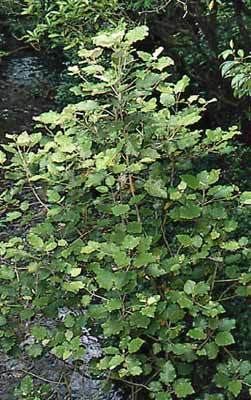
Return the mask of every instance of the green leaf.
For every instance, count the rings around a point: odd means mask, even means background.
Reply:
[[[96,280],[99,286],[104,289],[109,290],[113,287],[113,273],[104,269],[99,269],[96,273]]]
[[[112,370],[114,369],[122,363],[123,363],[124,359],[124,356],[118,355],[114,355],[116,356],[112,357],[109,363],[109,369]]]
[[[117,44],[121,42],[124,36],[125,32],[123,29],[122,30],[118,30],[113,32],[106,33],[102,33],[93,38],[93,43],[97,46],[98,46],[106,48],[112,48]]]
[[[240,376],[243,377],[249,374],[251,370],[251,362],[246,360],[244,362],[243,360],[240,366]]]
[[[174,367],[171,361],[167,361],[161,369],[160,376],[160,380],[167,385],[168,385],[175,380],[176,376],[176,372]]]
[[[194,291],[196,284],[194,281],[189,280],[187,281],[186,282],[184,286],[184,291],[185,293],[190,295],[194,293]]]
[[[81,268],[74,268],[70,267],[68,271],[67,269],[67,273],[72,277],[76,277],[80,275],[81,273]]]
[[[75,323],[75,319],[73,315],[69,314],[65,317],[64,321],[64,325],[68,328],[72,328],[73,327]]]
[[[242,388],[242,381],[240,380],[233,380],[228,383],[228,388],[229,392],[230,392],[235,396],[233,397],[237,397],[240,393]]]
[[[218,346],[224,346],[222,347],[235,343],[235,341],[231,333],[227,331],[223,331],[218,333],[215,338],[215,341]]]
[[[189,84],[190,80],[188,76],[184,75],[186,76],[181,77],[183,78],[177,82],[174,88],[174,91],[176,94],[183,93]]]
[[[240,202],[243,204],[247,205],[251,205],[251,191],[246,191],[242,193],[240,197]]]
[[[15,276],[15,273],[12,268],[5,266],[1,266],[0,269],[0,279],[7,280],[13,280]]]
[[[239,242],[235,241],[236,240],[232,240],[224,243],[221,243],[220,247],[226,250],[230,251],[234,251],[238,250],[241,246],[240,246]]]
[[[113,214],[116,216],[119,216],[127,214],[129,212],[130,208],[128,205],[124,205],[120,204],[120,205],[113,206],[111,209]]]
[[[27,349],[27,353],[33,358],[35,358],[41,355],[43,351],[43,347],[39,344],[34,344],[30,345]]]
[[[167,191],[165,187],[164,182],[161,180],[154,180],[150,179],[145,183],[144,187],[148,194],[154,197],[157,197],[165,199],[167,198]]]
[[[62,198],[61,197],[57,191],[55,190],[47,190],[47,193],[48,201],[55,203],[60,202],[58,201]]]
[[[22,321],[29,320],[34,316],[35,312],[34,310],[29,308],[26,308],[20,311],[20,317]]]
[[[36,325],[35,325],[31,328],[31,332],[32,334],[36,339],[40,341],[44,340],[47,336],[47,332],[48,333],[46,328],[42,326]]]
[[[85,307],[89,305],[91,302],[91,296],[87,295],[83,295],[85,296],[82,296],[81,300],[81,304]]]
[[[186,175],[182,175],[182,177],[181,177],[183,181],[187,184],[187,186],[193,189],[198,189],[199,187],[199,181],[197,177],[193,175],[187,174]]]
[[[187,247],[191,246],[192,244],[192,238],[188,235],[176,235],[176,237],[180,244],[182,244],[182,246]]]
[[[24,393],[28,393],[26,394],[32,393],[33,389],[33,381],[31,377],[32,376],[25,376],[21,381],[21,386],[20,384],[21,391]]]
[[[160,58],[159,57],[158,61],[153,64],[153,68],[159,70],[159,71],[163,71],[166,68],[172,65],[174,65],[174,61],[169,57],[165,56]]]
[[[50,111],[44,113],[39,116],[35,117],[33,117],[34,120],[42,123],[45,124],[57,125],[60,124],[61,120],[61,115],[58,113],[54,111]]]
[[[190,329],[187,334],[190,337],[194,339],[202,340],[206,338],[206,335],[203,329],[201,328],[192,328],[194,329]]]
[[[195,392],[190,381],[187,379],[180,378],[182,379],[178,379],[174,384],[174,389],[175,393],[178,398],[186,398],[187,396],[191,395]]]
[[[24,132],[18,136],[17,139],[17,144],[21,147],[25,146],[29,146],[31,142],[31,140],[30,135],[26,132]]]
[[[148,37],[149,29],[147,26],[142,25],[128,31],[125,37],[125,38],[130,45],[138,41],[142,41],[147,35]]]
[[[175,103],[175,98],[172,94],[166,93],[161,93],[160,100],[161,104],[165,106],[166,107],[170,107],[174,105]]]
[[[145,341],[140,338],[136,338],[132,340],[128,345],[128,349],[129,353],[134,353],[138,351],[142,346],[144,342]]]
[[[0,164],[4,164],[4,163],[6,160],[6,156],[4,152],[0,150]]]
[[[155,261],[155,257],[150,253],[141,253],[135,258],[134,265],[137,267],[141,267],[148,264],[153,262]]]
[[[133,376],[138,376],[142,374],[141,362],[135,357],[131,356],[128,356],[125,361],[126,361],[126,364],[128,372]]]
[[[5,316],[1,315],[0,316],[0,327],[1,327],[7,324],[7,320]]]
[[[209,343],[208,342],[205,346],[205,347],[207,354],[208,358],[211,359],[216,359],[216,358],[218,355],[219,351],[219,347],[213,342]]]
[[[63,288],[66,292],[67,291],[74,293],[78,293],[81,289],[83,289],[85,286],[82,281],[74,281],[70,282],[67,282],[63,283]]]
[[[42,239],[42,237],[41,239],[38,235],[31,233],[28,236],[28,241],[31,246],[37,249],[42,249],[44,245],[44,243]]]
[[[129,224],[128,222],[127,229],[128,233],[135,234],[139,233],[138,234],[142,232],[142,224],[139,222],[130,222]]]
[[[15,211],[7,213],[6,220],[6,222],[10,222],[14,221],[18,219],[22,216],[22,213],[18,211]]]
[[[106,309],[111,312],[115,310],[119,310],[122,306],[123,303],[122,302],[120,299],[113,298],[113,299],[108,300],[106,305]]]
[[[152,59],[152,55],[149,53],[142,51],[137,51],[137,54],[139,57],[140,58],[145,62],[150,62]]]
[[[201,215],[201,207],[191,203],[190,203],[185,206],[177,207],[170,211],[170,217],[174,220],[180,220],[184,219],[191,220],[197,218]]]
[[[207,188],[211,185],[215,183],[219,180],[220,174],[220,170],[211,170],[210,172],[204,171],[203,171],[197,175],[197,178],[202,189],[206,189]]]
[[[131,250],[138,246],[139,242],[140,242],[140,238],[139,237],[135,237],[130,235],[126,235],[125,238],[122,243],[122,247],[126,249],[131,249]]]

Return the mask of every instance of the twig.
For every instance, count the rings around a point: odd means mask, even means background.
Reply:
[[[24,373],[34,377],[35,378],[47,383],[55,384],[56,385],[61,385],[59,384],[63,385],[63,384],[59,382],[61,381],[54,381],[43,377],[26,370],[22,369],[20,369],[18,370]]]
[[[133,382],[125,380],[121,378],[111,376],[111,379],[114,380],[119,381],[128,385],[144,389],[150,391],[151,391],[151,389],[145,385],[143,384]]]
[[[133,176],[129,175],[129,180],[130,190],[133,197],[135,197],[134,185],[133,184],[132,177]],[[135,204],[135,208],[137,216],[137,219],[139,223],[141,223],[141,219],[138,206],[136,205],[138,204]]]
[[[25,171],[26,176],[29,186],[33,193],[36,198],[41,205],[48,211],[49,209],[46,204],[42,201],[34,188],[30,180],[29,171],[29,169],[21,151],[19,147],[20,146],[17,146],[19,155],[23,163],[23,164]]]
[[[158,7],[156,7],[152,9],[139,12],[137,13],[140,15],[150,14],[157,13],[157,14],[160,13],[160,12],[165,10],[168,5],[173,1],[171,0],[166,1],[163,5],[162,5]]]

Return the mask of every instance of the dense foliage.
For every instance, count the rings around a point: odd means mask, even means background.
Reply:
[[[84,350],[80,340],[82,326],[88,326],[103,337],[103,357],[91,366],[94,373],[105,373],[110,379],[125,382],[135,388],[134,394],[143,393],[143,398],[162,400],[181,398],[212,399],[231,399],[248,393],[251,383],[251,364],[239,355],[238,338],[235,333],[234,304],[250,295],[251,276],[248,267],[248,237],[234,234],[238,227],[238,217],[250,201],[250,192],[241,192],[235,184],[223,184],[219,167],[208,170],[199,168],[211,154],[229,155],[236,150],[230,141],[238,132],[236,128],[200,131],[196,126],[208,103],[198,95],[184,95],[190,82],[186,75],[173,84],[170,78],[174,60],[162,54],[163,48],[158,48],[152,53],[134,50],[135,43],[147,36],[148,30],[144,25],[128,31],[123,25],[117,30],[96,36],[93,41],[96,47],[79,51],[80,63],[69,68],[69,72],[82,80],[71,90],[81,99],[78,103],[69,105],[60,112],[48,112],[36,118],[38,125],[34,133],[8,137],[11,143],[2,146],[1,159],[5,173],[6,188],[1,195],[2,221],[1,259],[1,348],[12,352],[18,345],[19,333],[28,328],[35,341],[25,347],[30,356],[39,357],[45,349],[65,361],[70,357],[81,362]],[[85,310],[79,315],[69,315],[62,321],[57,320],[58,308],[63,307]],[[46,318],[54,318],[54,326],[46,326]]]
[[[140,0],[136,1],[98,0],[59,0],[55,1],[39,0],[4,0],[0,6],[0,11],[7,13],[13,17],[12,30],[16,31],[18,36],[23,37],[37,49],[44,48],[58,48],[64,49],[65,56],[70,59],[75,58],[78,46],[90,41],[90,37],[99,29],[109,25],[116,25],[121,17],[132,24],[147,23],[150,30],[150,36],[142,45],[152,52],[156,44],[163,46],[168,55],[174,59],[176,72],[178,77],[185,73],[191,80],[191,91],[200,93],[207,98],[216,97],[218,101],[209,107],[204,118],[208,127],[214,128],[219,125],[226,127],[237,122],[247,141],[249,140],[247,136],[250,128],[250,111],[248,99],[235,100],[228,80],[222,79],[220,54],[228,48],[231,39],[236,49],[243,49],[245,56],[249,57],[250,48],[251,8],[250,0]],[[222,118],[223,113],[227,118]]]
[[[193,400],[245,400],[251,397],[251,373],[250,350],[251,340],[250,305],[251,283],[250,254],[250,148],[239,143],[249,142],[251,77],[250,36],[251,0],[140,0],[134,1],[98,0],[3,0],[0,5],[0,27],[31,45],[33,49],[62,56],[69,67],[57,92],[57,100],[61,108],[36,117],[33,131],[7,135],[8,143],[0,144],[1,185],[0,202],[0,350],[17,357],[25,355],[35,359],[48,353],[79,368],[84,362],[85,344],[81,339],[84,327],[101,339],[102,356],[91,363],[89,373],[130,389],[130,400],[165,400],[185,398]],[[25,377],[15,391],[17,400],[47,400],[54,397],[50,385],[37,385],[30,374]],[[2,40],[0,57],[9,55]],[[63,319],[58,318],[60,309],[68,310]]]

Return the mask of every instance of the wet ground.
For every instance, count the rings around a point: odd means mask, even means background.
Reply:
[[[13,49],[13,42],[10,51],[10,55],[1,59],[0,66],[0,137],[3,138],[7,132],[13,133],[31,129],[33,122],[32,117],[50,109],[54,107],[54,103],[53,99],[54,95],[54,87],[60,73],[61,65],[56,65],[55,61],[47,57],[42,59],[40,55],[28,48],[23,50],[23,45],[16,41],[15,47],[17,48]]]
[[[55,108],[54,93],[63,66],[58,64],[55,60],[39,54],[15,40],[7,38],[4,49],[10,52],[9,56],[0,59],[0,143],[7,141],[5,134],[18,133],[25,130],[30,131],[33,125],[33,117],[45,111]],[[105,394],[101,382],[88,377],[88,364],[91,359],[100,355],[100,347],[97,339],[88,332],[83,331],[82,341],[86,348],[86,353],[81,366],[77,371],[73,364],[60,361],[48,353],[38,360],[32,360],[25,355],[24,348],[33,338],[28,336],[21,344],[20,348],[22,356],[8,356],[0,351],[0,400],[12,400],[17,399],[13,393],[23,377],[27,375],[33,377],[35,385],[39,383],[51,383],[52,390],[48,399],[53,400],[121,400],[122,396],[118,390],[111,390]]]

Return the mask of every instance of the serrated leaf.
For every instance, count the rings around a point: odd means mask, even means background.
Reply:
[[[185,75],[185,76],[181,77],[183,78],[177,82],[174,88],[174,91],[176,94],[183,93],[188,86],[190,81],[190,78],[189,77]]]
[[[170,107],[174,105],[176,100],[175,101],[175,97],[171,94],[167,93],[161,93],[160,99],[160,103],[164,106],[166,107]]]
[[[195,392],[190,381],[186,379],[181,378],[176,381],[174,385],[174,389],[175,393],[178,398],[185,398],[190,395],[191,395]]]
[[[201,340],[205,339],[206,337],[207,336],[202,328],[192,328],[194,329],[190,329],[187,334],[190,337],[194,339]]]
[[[75,319],[73,315],[69,314],[65,317],[64,321],[64,325],[68,328],[72,328],[73,327],[75,323]]]
[[[41,238],[37,235],[33,233],[30,233],[28,236],[28,241],[31,246],[37,249],[42,249],[44,245],[44,243],[42,239],[43,238]]]
[[[15,273],[12,268],[5,266],[1,266],[0,269],[0,279],[6,280],[10,280],[14,279],[15,275]]]
[[[45,113],[44,113],[39,116],[32,118],[36,121],[46,124],[51,124],[56,125],[60,124],[61,120],[61,115],[58,113],[54,111],[50,111]]]
[[[136,338],[132,340],[131,341],[128,345],[128,349],[129,353],[134,353],[138,351],[142,346],[144,342],[145,341],[140,338]]]
[[[48,201],[55,203],[59,202],[59,201],[61,198],[60,194],[55,190],[47,190],[47,193]]]
[[[213,170],[209,171],[203,171],[197,175],[197,178],[202,189],[207,188],[211,185],[215,183],[219,180],[220,174],[220,170]]]
[[[7,213],[6,220],[6,222],[10,222],[14,221],[18,219],[22,216],[22,213],[18,211],[15,211]]]
[[[82,296],[81,300],[81,304],[85,307],[89,305],[91,302],[91,296],[87,295],[83,295],[85,296]]]
[[[26,132],[24,132],[20,134],[17,138],[17,142],[18,146],[22,147],[25,146],[29,146],[31,142],[31,138],[29,134]]]
[[[111,209],[113,214],[116,216],[119,216],[124,215],[128,213],[130,209],[129,205],[125,205],[121,204],[119,205],[113,206]]]
[[[96,280],[99,286],[104,289],[109,290],[112,288],[113,284],[113,273],[104,269],[101,269],[96,272]]]
[[[154,197],[157,197],[165,199],[167,198],[167,191],[165,187],[164,182],[161,180],[154,180],[150,179],[145,183],[144,187],[148,194]]]
[[[195,288],[196,284],[194,281],[189,280],[187,281],[186,282],[184,286],[184,291],[185,293],[190,295],[194,293]]]
[[[242,381],[240,380],[233,380],[228,383],[228,388],[229,392],[230,392],[235,396],[233,397],[237,397],[240,393],[242,388]]]
[[[162,71],[166,68],[172,65],[174,65],[174,62],[170,57],[164,56],[160,58],[159,58],[157,62],[154,63],[153,67],[158,70],[161,71]]]
[[[123,363],[124,359],[124,356],[119,355],[115,355],[115,356],[111,358],[111,361],[110,359],[108,366],[109,364],[109,369],[112,370],[114,369],[122,363]]]
[[[0,150],[0,164],[4,164],[4,163],[6,160],[6,156],[4,152]]]
[[[188,186],[189,187],[193,189],[198,189],[199,187],[199,181],[197,177],[193,175],[189,174],[185,174],[187,175],[182,175],[182,179]]]
[[[242,204],[251,205],[251,191],[246,191],[242,193],[240,197],[240,200]]]
[[[33,344],[29,346],[28,345],[27,352],[32,358],[35,358],[41,355],[43,351],[43,347],[39,344]]]
[[[180,244],[182,244],[182,246],[187,247],[191,246],[192,244],[192,238],[188,235],[176,235],[176,237]]]
[[[231,333],[227,331],[223,331],[218,333],[215,338],[215,341],[218,346],[227,346],[232,344],[236,342],[235,341]]]
[[[148,37],[149,29],[147,26],[142,25],[128,31],[125,37],[125,38],[129,44],[132,44],[138,41],[142,41],[147,35]]]
[[[85,286],[82,281],[74,281],[72,282],[65,282],[63,285],[63,289],[70,292],[74,293],[78,293],[79,291],[85,287]]]
[[[161,369],[160,376],[160,380],[167,385],[168,385],[175,380],[176,376],[176,372],[174,367],[171,361],[167,361]]]
[[[37,325],[35,325],[31,328],[31,332],[34,337],[38,340],[40,341],[44,340],[47,336],[47,329],[45,327]]]
[[[106,48],[111,48],[115,45],[119,43],[120,43],[124,36],[125,32],[123,29],[114,32],[104,33],[99,34],[95,37],[93,39],[93,43],[97,46],[103,47]]]
[[[219,347],[213,342],[209,343],[208,342],[205,346],[205,347],[207,354],[208,358],[211,359],[216,359],[216,358],[218,355],[219,351]]]
[[[0,316],[0,327],[1,327],[7,324],[7,320],[5,316],[1,315]]]
[[[106,305],[106,309],[111,312],[115,310],[119,310],[122,306],[122,303],[120,299],[113,298],[113,299],[108,300],[107,304]]]

